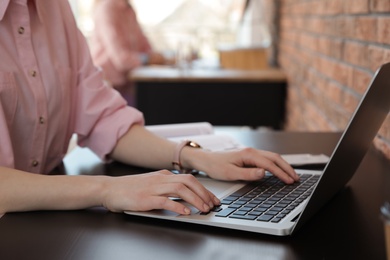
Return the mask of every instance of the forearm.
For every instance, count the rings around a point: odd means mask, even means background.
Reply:
[[[49,176],[29,173],[7,168],[0,167],[0,214],[9,212],[39,210],[56,210],[81,209],[101,205],[104,185],[107,176]]]
[[[153,134],[140,125],[133,125],[129,130],[118,142],[111,154],[110,157],[115,160],[132,165],[155,169],[172,169],[172,162],[174,155],[176,144],[163,138],[157,136]]]
[[[182,149],[179,157],[181,165],[185,168],[194,169],[207,173],[210,177],[225,180],[257,180],[264,177],[265,171],[269,171],[286,183],[292,183],[299,180],[299,178],[291,166],[279,155],[275,153],[249,148],[228,152],[212,152],[205,150],[192,148],[187,146]],[[158,169],[171,169],[177,144],[156,136],[148,131],[143,126],[137,125],[133,125],[129,130],[119,141],[111,154],[112,159],[137,166]]]
[[[172,169],[173,165],[172,164],[177,146],[177,143],[168,140],[164,138],[161,138],[153,134],[140,125],[133,125],[129,130],[118,142],[110,156],[112,159],[135,166],[139,166],[154,169]],[[185,168],[195,169],[200,170],[206,168],[203,166],[209,162],[208,157],[210,152],[200,149],[196,149],[189,147],[184,147],[181,152],[179,157],[181,165]]]

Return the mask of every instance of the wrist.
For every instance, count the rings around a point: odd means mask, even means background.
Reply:
[[[185,160],[185,158],[192,158],[187,156],[183,156],[184,152],[185,154],[187,150],[201,150],[201,146],[195,142],[187,140],[186,140],[177,144],[175,149],[174,156],[172,163],[174,169],[180,173],[192,173],[195,169],[192,165],[190,160]]]
[[[107,208],[107,198],[109,197],[109,193],[111,190],[111,185],[112,177],[108,176],[95,176],[94,181],[95,179],[94,199],[95,199],[93,203],[97,206],[103,206]]]
[[[84,180],[88,186],[89,187],[84,189],[85,194],[85,198],[79,200],[84,201],[85,201],[86,205],[85,206],[87,207],[104,206],[105,196],[106,198],[107,192],[109,189],[108,184],[111,177],[103,175],[101,176],[92,176],[94,177],[87,176]]]
[[[203,164],[208,161],[207,160],[207,155],[208,151],[203,149],[194,149],[190,147],[184,147],[182,151],[181,158],[182,167],[190,169],[194,169],[197,171],[203,171],[204,169]]]

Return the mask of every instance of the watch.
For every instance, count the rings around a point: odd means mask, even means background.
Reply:
[[[196,170],[183,168],[180,161],[180,157],[182,149],[187,146],[190,147],[200,149],[202,148],[199,144],[193,141],[188,140],[184,140],[177,145],[175,150],[174,157],[172,164],[174,169],[179,173],[194,173],[198,172]]]

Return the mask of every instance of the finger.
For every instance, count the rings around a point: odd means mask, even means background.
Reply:
[[[272,161],[268,160],[263,163],[265,169],[270,172],[278,178],[287,184],[292,184],[295,180],[287,173],[280,168]]]
[[[238,174],[240,176],[241,176],[240,180],[253,181],[259,180],[265,177],[265,170],[260,168],[240,168]],[[237,175],[236,173],[235,175]]]
[[[200,197],[203,201],[205,203],[211,208],[212,208],[216,205],[220,205],[220,202],[215,195],[204,187],[193,175],[187,174],[183,174],[181,175],[176,175],[172,176],[172,182],[177,182],[185,184],[191,191]]]
[[[154,173],[156,175],[161,175],[159,176],[166,175],[159,180],[160,185],[162,183],[183,183],[191,190],[196,194],[200,196],[207,205],[211,208],[215,206],[220,205],[220,200],[211,192],[204,187],[193,175],[189,174],[179,174],[181,175],[174,174],[170,171],[166,170],[162,170]],[[169,176],[169,178],[165,177],[166,176]]]
[[[185,184],[177,182],[173,182],[175,183],[166,183],[157,187],[156,194],[158,196],[165,196],[178,197],[189,203],[195,207],[199,210],[203,212],[208,212],[211,208],[202,198],[195,193],[188,187]]]
[[[272,162],[271,167],[273,167],[274,170],[269,169],[273,174],[275,170],[281,174],[286,174],[290,177],[295,181],[299,181],[299,177],[295,171],[291,166],[291,165],[284,160],[280,155],[275,153],[264,151],[264,156],[270,160]],[[283,171],[283,173],[277,169],[278,168]],[[276,166],[277,168],[274,167]]]
[[[189,215],[192,211],[187,207],[181,203],[173,201],[167,197],[158,196],[154,196],[153,198],[152,196],[148,202],[148,207],[151,209],[162,209],[172,211],[182,215]]]
[[[146,174],[155,175],[168,175],[168,176],[172,175],[172,176],[177,174],[174,174],[174,173],[168,170],[158,170],[160,171],[151,172]]]
[[[246,149],[242,151],[244,153],[243,158],[242,156],[244,165],[251,167],[250,166],[255,166],[256,168],[263,169],[269,171],[284,182],[290,184],[299,179],[294,170],[288,164],[283,162],[283,158],[278,154],[266,151],[260,151],[253,149]]]

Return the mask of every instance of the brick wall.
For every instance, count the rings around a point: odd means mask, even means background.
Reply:
[[[336,131],[343,130],[367,87],[376,69],[382,64],[390,61],[390,0],[280,0],[272,2],[273,8],[277,5],[279,12],[274,13],[279,22],[276,45],[277,50],[276,59],[279,66],[283,68],[287,75],[289,82],[287,108],[286,130],[309,131]],[[389,115],[374,142],[390,159],[390,116]],[[269,0],[263,0],[267,5],[271,5]]]

